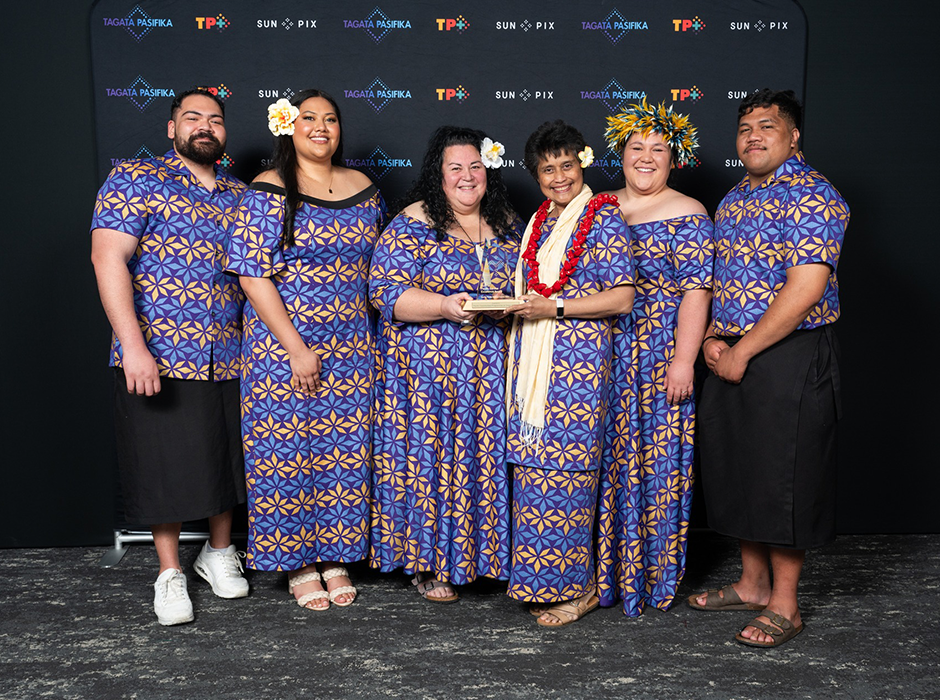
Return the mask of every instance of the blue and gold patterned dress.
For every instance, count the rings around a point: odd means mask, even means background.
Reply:
[[[637,369],[638,415],[640,426],[639,447],[634,474],[625,493],[623,543],[626,553],[623,571],[624,612],[631,617],[640,614],[646,604],[667,610],[685,571],[686,540],[692,498],[695,397],[674,406],[667,402],[664,387],[666,372],[674,357],[679,306],[686,291],[711,288],[714,253],[713,224],[705,214],[631,225],[632,245],[637,268],[637,290],[633,310],[634,330],[633,361]]]
[[[291,388],[290,362],[287,353],[248,302],[245,306],[241,381],[242,417],[249,511],[248,566],[262,570],[290,571],[318,561],[354,562],[366,557],[369,532],[368,506],[371,463],[371,387],[374,377],[374,325],[367,302],[367,283],[370,260],[384,214],[384,203],[374,185],[349,199],[333,202],[303,197],[296,213],[295,246],[280,248],[284,200],[282,188],[258,182],[244,194],[233,228],[226,270],[246,277],[269,277],[274,283],[296,330],[322,360],[321,389],[309,398]]]
[[[508,320],[497,321],[480,313],[467,326],[445,320],[423,323],[404,323],[393,320],[394,305],[403,292],[414,287],[444,295],[466,292],[474,295],[482,286],[480,262],[473,244],[448,236],[439,242],[431,227],[402,213],[389,224],[376,247],[371,271],[370,300],[380,312],[376,393],[371,565],[387,572],[403,567],[406,573],[432,571],[437,578],[459,586],[482,576],[505,580],[509,573],[509,485],[506,460],[504,395]],[[490,242],[486,252],[494,288],[512,295],[512,274],[518,255],[518,241]]]
[[[625,416],[619,449],[632,449],[630,411],[635,411],[630,353],[631,324],[629,315],[599,319],[565,318],[557,322],[545,417],[540,445],[524,444],[518,409],[509,401],[509,460],[513,465],[513,559],[508,595],[518,600],[534,602],[558,602],[582,596],[598,587],[602,605],[612,605],[617,597],[615,575],[617,556],[614,546],[620,523],[616,503],[620,477],[606,468],[620,464],[609,456],[608,415],[616,409]],[[629,229],[616,205],[603,205],[598,211],[577,267],[558,295],[564,298],[584,297],[635,282]],[[514,397],[522,322],[516,325],[516,357],[511,358],[509,379]]]

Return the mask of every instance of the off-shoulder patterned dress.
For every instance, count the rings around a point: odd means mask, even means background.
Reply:
[[[637,370],[639,442],[633,473],[622,496],[625,521],[620,543],[624,554],[622,590],[624,613],[635,617],[648,604],[664,610],[670,606],[685,571],[686,545],[692,496],[695,419],[695,396],[675,406],[667,403],[664,385],[666,371],[674,358],[679,308],[684,292],[711,288],[714,257],[713,225],[707,215],[702,214],[631,225],[633,253],[637,266],[637,290],[633,310],[634,328],[633,363]]]
[[[245,304],[241,383],[242,422],[248,491],[249,520],[248,565],[256,569],[290,571],[318,561],[354,562],[365,558],[368,549],[371,460],[371,388],[374,378],[374,324],[366,297],[370,261],[384,215],[384,202],[374,185],[346,200],[332,202],[303,197],[296,213],[295,245],[283,249],[280,244],[284,203],[284,189],[264,183],[256,183],[244,194],[233,226],[226,271],[248,277],[268,277],[274,282],[295,328],[322,360],[321,389],[308,397],[290,387],[291,373],[288,354],[250,304]]]

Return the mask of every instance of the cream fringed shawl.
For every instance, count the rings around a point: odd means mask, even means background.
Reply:
[[[525,446],[539,445],[544,428],[548,389],[551,381],[554,340],[557,325],[555,317],[527,320],[514,316],[508,357],[515,358],[517,331],[521,323],[520,349],[514,396],[509,395],[512,390],[512,383],[507,381],[507,410],[511,400],[520,414],[521,426],[520,437]],[[539,263],[540,281],[549,286],[558,280],[569,242],[583,212],[593,195],[592,190],[584,183],[582,190],[563,210],[552,231],[542,242],[536,256]],[[515,273],[514,285],[517,298],[527,292],[526,276],[528,271],[526,262],[520,257]],[[535,214],[528,222],[521,244],[521,250],[526,251],[531,236]],[[549,209],[549,214],[555,207],[554,202]]]

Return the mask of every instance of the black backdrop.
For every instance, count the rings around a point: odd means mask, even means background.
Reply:
[[[677,174],[677,186],[714,207],[742,170],[728,134],[740,97],[764,85],[787,85],[803,96],[807,22],[795,0],[675,0],[665,4],[599,0],[480,0],[468,5],[412,0],[375,4],[375,0],[348,0],[344,3],[229,0],[216,15],[189,0],[97,0],[90,17],[99,178],[103,180],[117,160],[166,151],[165,121],[174,90],[205,84],[225,101],[229,148],[223,160],[234,174],[249,181],[271,156],[272,138],[266,127],[266,105],[310,86],[325,89],[336,97],[343,111],[346,164],[366,171],[390,202],[402,195],[417,174],[428,136],[439,124],[454,123],[483,129],[506,146],[504,177],[517,208],[526,218],[541,199],[521,161],[526,136],[545,119],[564,118],[580,128],[597,156],[585,179],[598,192],[621,184],[621,159],[604,146],[605,117],[646,96],[655,103],[665,100],[691,116],[699,131],[701,147],[692,166]],[[784,62],[742,61],[739,57],[766,53],[787,57]]]
[[[934,505],[940,482],[930,436],[939,416],[935,400],[933,325],[940,295],[930,273],[939,251],[928,208],[940,183],[933,160],[931,129],[940,101],[925,73],[933,61],[938,11],[933,3],[900,0],[889,5],[871,0],[803,0],[808,32],[804,150],[809,161],[836,183],[853,210],[840,270],[844,309],[839,329],[843,347],[846,408],[840,443],[839,532],[939,532],[940,524]],[[89,2],[50,0],[4,7],[2,38],[7,159],[4,168],[2,278],[4,306],[2,356],[2,486],[0,490],[0,547],[109,543],[114,514],[114,458],[110,419],[110,376],[104,361],[110,329],[97,301],[89,254],[88,226],[94,195],[102,177],[96,159]],[[712,210],[718,202],[702,192],[725,192],[737,178],[737,172],[717,167],[697,193]],[[741,64],[790,60],[759,49],[736,52]],[[276,61],[300,60],[274,51],[258,57],[245,50],[240,60],[269,67]],[[545,60],[578,55],[579,41],[544,47]],[[218,16],[228,3],[191,5],[207,16]],[[462,11],[461,3],[433,3],[455,19]],[[733,120],[723,135],[726,150],[733,154]],[[705,19],[711,3],[689,4]],[[166,121],[160,107],[145,126]],[[636,3],[617,3],[624,12]]]

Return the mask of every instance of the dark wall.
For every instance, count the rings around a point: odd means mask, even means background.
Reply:
[[[838,326],[843,348],[844,415],[840,446],[840,532],[939,532],[940,520],[932,509],[940,484],[936,457],[929,452],[930,429],[938,420],[932,327],[940,309],[940,295],[928,271],[938,256],[937,233],[927,216],[938,183],[932,135],[940,100],[924,73],[933,62],[938,10],[930,3],[901,0],[889,6],[869,0],[802,0],[810,24],[804,150],[809,162],[829,177],[848,201],[853,213],[840,266],[843,317]],[[3,483],[0,493],[0,546],[34,546],[108,543],[114,510],[110,376],[105,360],[110,329],[98,304],[89,255],[88,225],[96,189],[88,19],[91,2],[56,1],[9,7],[1,28],[5,71],[4,105],[8,156],[2,191],[5,247],[1,262],[4,293],[2,376]],[[747,61],[787,60],[771,56],[742,56]]]
[[[920,137],[921,123],[932,123],[940,108],[940,98],[926,76],[937,55],[932,29],[940,17],[936,4],[906,0],[899,2],[800,0],[810,21],[804,152],[810,162],[835,184],[851,206],[851,219],[839,268],[843,316],[838,327],[843,352],[844,414],[840,436],[839,528],[841,532],[940,532],[935,501],[940,485],[937,456],[930,452],[931,431],[936,429],[940,411],[932,395],[938,356],[933,327],[940,315],[940,292],[930,272],[940,253],[937,228],[931,219],[940,178],[928,139]]]
[[[110,329],[98,303],[90,261],[89,217],[98,185],[96,178],[88,21],[91,1],[55,0],[37,3],[9,3],[0,30],[3,45],[5,150],[3,198],[3,238],[8,243],[1,258],[4,310],[2,353],[3,444],[0,501],[0,546],[30,546],[99,543],[108,541],[114,516],[114,461],[109,392],[109,371],[104,362]]]

